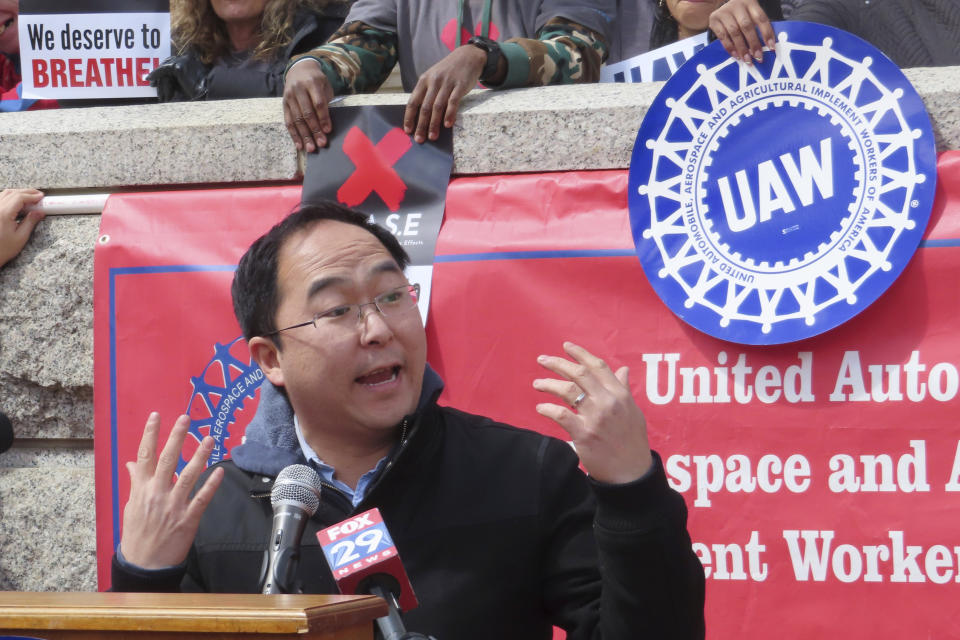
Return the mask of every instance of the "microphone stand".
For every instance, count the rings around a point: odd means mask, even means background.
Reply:
[[[379,631],[378,636],[384,640],[436,640],[435,638],[411,631],[406,631],[399,613],[399,608],[394,593],[383,585],[373,583],[367,589],[368,593],[381,597],[387,602],[389,610],[387,615],[376,619],[376,623]]]

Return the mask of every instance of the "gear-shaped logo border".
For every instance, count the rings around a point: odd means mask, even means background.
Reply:
[[[766,52],[763,63],[751,66],[735,61],[715,42],[697,54],[668,81],[647,112],[636,138],[628,183],[630,214],[638,257],[657,295],[684,321],[714,337],[743,344],[778,344],[804,339],[831,329],[850,319],[876,300],[903,270],[917,248],[928,221],[934,196],[936,151],[933,132],[921,99],[897,66],[870,45],[846,32],[813,23],[777,23],[778,41],[775,55]],[[846,210],[823,233],[816,250],[771,262],[730,250],[707,214],[705,185],[715,153],[732,127],[750,126],[750,116],[769,107],[788,105],[819,113],[828,127],[841,129],[855,160],[850,168],[855,186]],[[693,195],[685,195],[681,186],[693,172]],[[868,151],[872,162],[869,180],[865,168]]]
[[[191,378],[192,391],[187,404],[187,411],[191,419],[188,435],[198,443],[207,435],[213,437],[215,443],[207,462],[207,466],[220,462],[230,454],[226,442],[231,437],[230,426],[236,422],[235,413],[243,408],[246,399],[253,399],[264,380],[263,372],[252,359],[248,362],[238,359],[230,350],[243,339],[242,335],[227,343],[215,343],[213,356],[199,375]],[[180,473],[188,462],[181,456],[177,465],[176,474]]]

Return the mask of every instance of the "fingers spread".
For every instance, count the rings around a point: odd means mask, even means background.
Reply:
[[[536,390],[552,394],[562,401],[572,406],[576,404],[576,400],[583,391],[576,383],[567,380],[545,379],[535,379],[532,384]]]
[[[580,420],[577,414],[565,407],[551,403],[541,403],[536,405],[536,411],[541,415],[554,421],[562,427],[571,437],[575,441],[579,438]]]
[[[187,465],[182,469],[176,482],[173,491],[184,496],[190,493],[206,466],[207,461],[214,445],[214,441],[212,437],[206,435],[197,448]]]
[[[574,383],[581,389],[589,395],[595,395],[600,393],[606,388],[612,385],[616,385],[616,380],[606,363],[582,347],[567,341],[563,346],[564,350],[574,361],[568,360],[564,358],[544,355],[539,357],[538,361],[542,366]]]
[[[224,475],[224,470],[222,467],[214,470],[198,490],[188,505],[185,516],[187,521],[193,523],[199,523],[201,517],[204,511],[209,504],[214,494],[222,482]]]
[[[137,454],[137,460],[134,466],[131,470],[131,474],[136,473],[141,476],[146,477],[152,476],[155,470],[156,462],[156,452],[160,422],[160,415],[156,412],[152,412],[148,418],[141,439]]]
[[[169,483],[176,470],[184,440],[190,424],[190,418],[186,415],[181,415],[177,419],[157,460],[154,476],[160,483]]]

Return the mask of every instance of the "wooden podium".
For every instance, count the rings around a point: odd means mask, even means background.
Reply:
[[[386,602],[372,596],[304,595],[110,593],[0,592],[0,635],[37,637],[46,640],[310,640],[371,640],[373,636],[373,619],[387,614]]]

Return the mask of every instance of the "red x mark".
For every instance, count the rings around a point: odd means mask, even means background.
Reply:
[[[392,167],[412,146],[411,139],[398,127],[392,129],[374,146],[366,134],[357,127],[353,127],[346,135],[343,144],[343,151],[357,168],[337,191],[338,201],[352,208],[363,203],[371,193],[375,191],[391,211],[397,211],[404,198],[407,186]]]
[[[444,27],[441,33],[441,40],[451,52],[455,48],[457,20],[453,18]],[[461,45],[466,44],[472,35],[476,34],[478,35],[482,33],[482,22],[477,22],[474,33],[469,32],[468,26],[464,26],[461,31]],[[491,23],[489,27],[489,37],[494,40],[499,40],[500,36],[499,30],[496,25]]]

